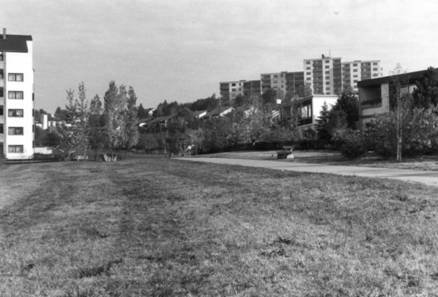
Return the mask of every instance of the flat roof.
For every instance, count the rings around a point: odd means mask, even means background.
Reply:
[[[390,82],[395,79],[404,80],[409,79],[410,81],[415,80],[422,78],[427,71],[428,70],[421,70],[419,71],[410,72],[394,75],[392,75],[370,79],[363,80],[358,82],[358,87],[362,87],[378,85]],[[437,77],[438,79],[438,75],[437,73]],[[432,68],[435,69],[437,68]]]
[[[0,33],[0,51],[11,52],[18,52],[23,53],[28,52],[27,43],[25,42],[30,41],[32,41],[32,36],[28,35],[16,35],[8,34],[6,35],[6,39],[3,39],[3,37]]]

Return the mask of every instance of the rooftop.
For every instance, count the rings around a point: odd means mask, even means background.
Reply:
[[[409,72],[395,75],[391,75],[372,79],[363,80],[358,82],[358,86],[360,87],[364,87],[383,84],[383,83],[387,83],[397,79],[401,81],[405,81],[408,80],[412,82],[419,79],[423,77],[427,70],[420,70],[422,71]],[[436,73],[435,76],[437,75]]]
[[[32,40],[32,36],[28,35],[15,35],[7,34],[5,39],[4,40],[2,35],[0,35],[0,51],[11,52],[16,52],[23,53],[28,52],[27,44],[26,42]]]

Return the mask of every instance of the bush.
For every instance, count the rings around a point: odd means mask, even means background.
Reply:
[[[362,133],[358,130],[354,130],[348,129],[343,133],[342,138],[342,144],[340,148],[342,155],[350,159],[354,159],[360,157],[366,153],[367,151]]]
[[[438,136],[437,132],[438,126],[438,110],[434,108],[422,109],[424,108],[415,108],[411,110],[404,110],[402,113],[402,154],[408,156],[415,156],[430,153],[438,149]],[[374,149],[377,154],[386,157],[395,157],[397,148],[397,139],[396,130],[397,122],[396,120],[397,116],[395,112],[391,112],[378,118],[367,130],[367,135],[368,143],[373,143]]]

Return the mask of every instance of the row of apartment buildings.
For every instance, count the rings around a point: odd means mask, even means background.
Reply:
[[[254,95],[259,95],[268,89],[275,89],[281,98],[287,94],[303,97],[306,93],[306,89],[310,90],[312,94],[319,95],[339,95],[344,89],[349,88],[356,92],[358,91],[357,83],[362,80],[380,77],[383,75],[380,60],[356,60],[342,63],[341,58],[322,55],[321,58],[311,59],[304,59],[303,64],[303,70],[292,72],[284,71],[276,73],[262,73],[259,80],[242,80],[236,81],[220,82],[220,94],[223,99],[228,100],[234,100],[238,95],[248,97]]]

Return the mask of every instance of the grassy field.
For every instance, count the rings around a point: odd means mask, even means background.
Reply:
[[[142,157],[114,163],[74,162],[0,166],[0,296],[47,296],[80,297],[103,296],[233,296],[438,296],[438,204],[437,189],[403,183],[360,178],[285,172],[260,169],[203,164],[148,157]]]

